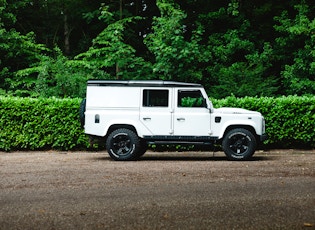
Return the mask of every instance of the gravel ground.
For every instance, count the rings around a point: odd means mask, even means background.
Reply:
[[[0,152],[0,229],[159,229],[315,229],[315,151],[291,150],[273,150],[271,151],[260,151],[255,154],[253,160],[240,162],[227,161],[223,153],[186,152],[176,153],[160,153],[148,152],[139,161],[127,162],[116,162],[111,160],[105,152],[60,152],[56,151],[40,152],[16,152],[8,153]]]

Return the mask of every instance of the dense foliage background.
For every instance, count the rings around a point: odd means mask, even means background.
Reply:
[[[238,97],[251,96],[309,95],[314,95],[315,87],[315,6],[312,0],[290,0],[286,1],[274,0],[217,0],[94,0],[0,0],[0,94],[7,95],[39,97],[83,97],[86,79],[159,79],[185,81],[202,83],[212,98],[223,98],[232,94]]]

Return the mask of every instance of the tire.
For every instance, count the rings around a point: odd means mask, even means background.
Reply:
[[[117,161],[122,161],[135,160],[140,157],[139,156],[139,155],[141,148],[140,140],[136,133],[129,129],[121,128],[122,129],[113,130],[115,131],[111,132],[107,138],[106,143],[106,148],[111,158]]]
[[[230,130],[224,137],[222,143],[222,147],[224,152],[230,161],[231,160],[247,160],[251,158],[254,153],[256,149],[256,139],[252,132],[242,128],[238,128],[236,129]]]
[[[83,99],[80,104],[79,113],[79,115],[81,126],[83,129],[85,124],[85,119],[86,103],[86,99]]]

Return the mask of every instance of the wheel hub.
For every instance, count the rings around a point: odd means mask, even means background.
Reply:
[[[232,150],[233,148],[235,152],[235,153],[240,154],[245,152],[248,148],[246,141],[246,137],[244,136],[240,137],[235,141],[235,143],[230,146]]]

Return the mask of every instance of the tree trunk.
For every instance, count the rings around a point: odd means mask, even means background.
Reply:
[[[119,19],[120,17],[120,21],[122,19],[123,7],[123,0],[120,0],[120,4],[119,9],[120,15]],[[120,70],[118,62],[116,62],[116,79],[120,79],[120,78],[119,74]]]
[[[68,22],[68,17],[66,13],[64,13],[64,42],[65,54],[68,55],[70,54],[70,40],[69,42],[70,36],[70,30]]]

